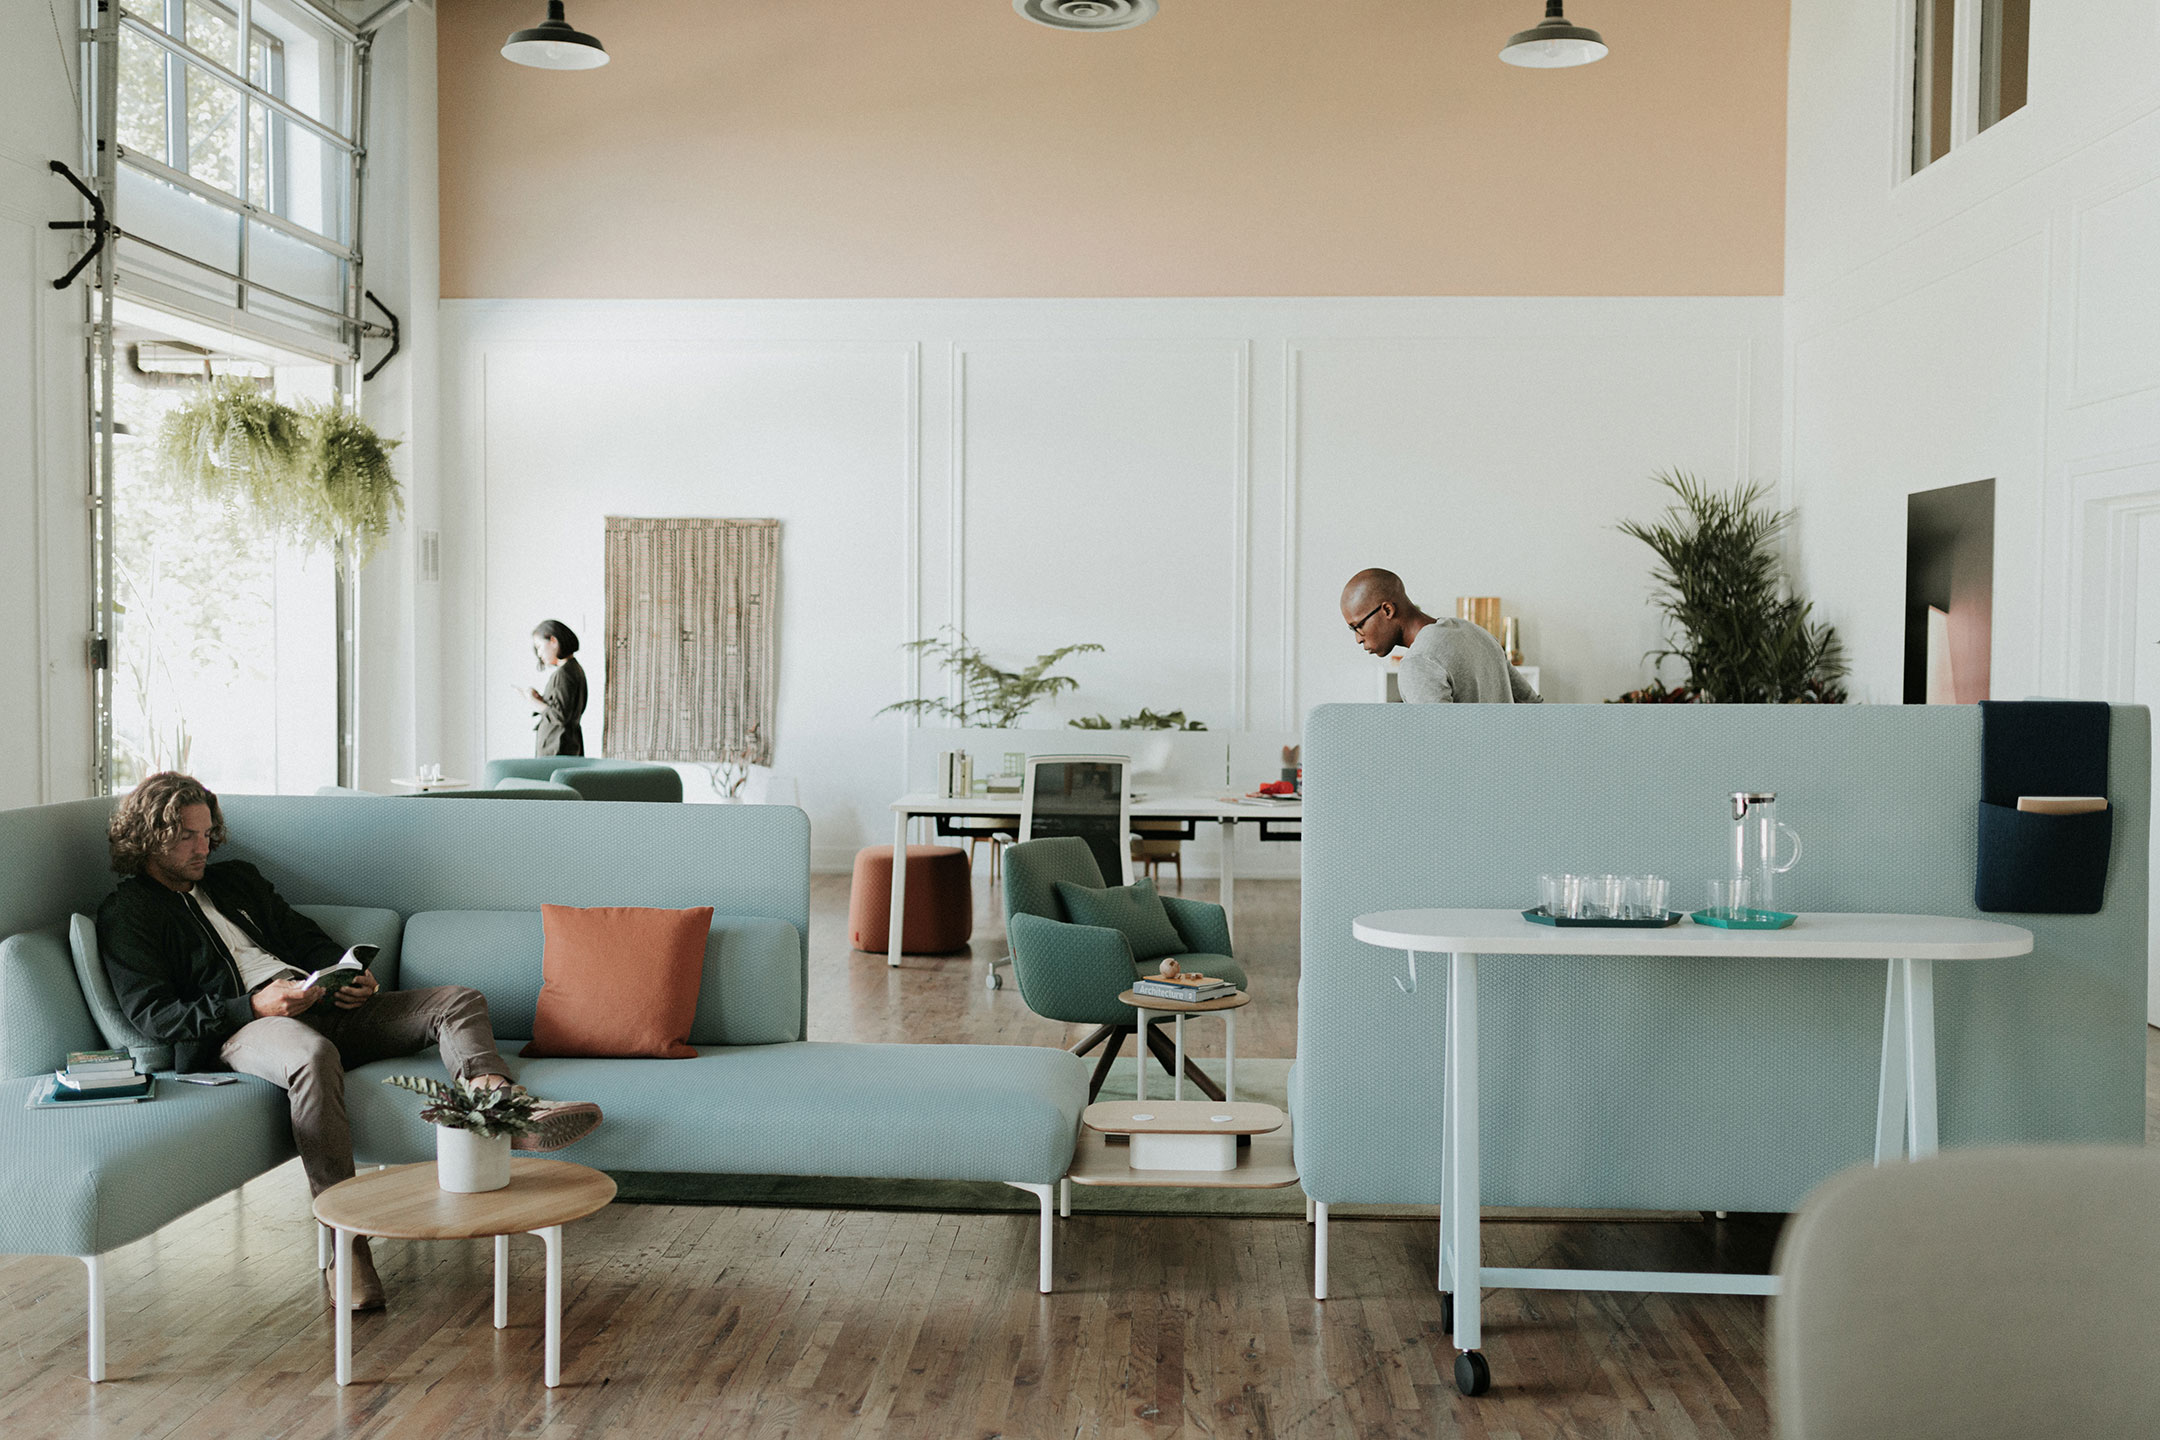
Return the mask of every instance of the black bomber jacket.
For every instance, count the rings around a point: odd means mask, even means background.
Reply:
[[[174,1045],[176,1068],[182,1071],[222,1069],[222,1041],[256,1017],[236,967],[214,943],[181,894],[142,874],[124,879],[100,907],[96,920],[100,955],[120,1008],[131,1025],[150,1039]],[[243,860],[208,865],[200,885],[217,909],[266,951],[305,973],[336,962],[344,950],[316,924],[290,907],[253,865]]]

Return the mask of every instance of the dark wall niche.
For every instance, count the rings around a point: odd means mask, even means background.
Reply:
[[[1990,697],[1995,480],[1987,480],[1910,494],[1908,502],[1904,696],[1905,703],[1973,703]]]

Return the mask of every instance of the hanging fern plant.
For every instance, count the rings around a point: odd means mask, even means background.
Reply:
[[[206,382],[197,395],[168,414],[160,428],[156,449],[160,464],[183,483],[229,507],[243,509],[307,548],[338,551],[349,544],[355,563],[366,563],[404,506],[401,488],[391,469],[387,453],[399,442],[384,440],[356,414],[337,405],[306,403],[297,408],[281,403],[250,380],[222,376]]]

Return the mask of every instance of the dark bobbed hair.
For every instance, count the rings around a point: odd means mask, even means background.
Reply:
[[[171,845],[181,834],[181,812],[194,804],[208,805],[212,819],[210,841],[213,849],[225,844],[228,835],[217,796],[192,777],[179,772],[166,771],[148,776],[115,807],[107,829],[112,869],[125,877],[140,874],[148,858]]]
[[[557,642],[560,655],[566,658],[575,654],[579,647],[579,641],[574,631],[564,623],[549,618],[539,623],[532,633],[535,639],[553,639]]]

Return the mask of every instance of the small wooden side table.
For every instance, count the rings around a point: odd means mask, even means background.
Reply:
[[[603,1209],[616,1196],[616,1184],[602,1172],[568,1162],[513,1156],[510,1185],[500,1190],[465,1195],[440,1189],[434,1162],[395,1166],[363,1173],[325,1190],[314,1202],[315,1217],[336,1231],[336,1381],[341,1387],[351,1382],[350,1256],[353,1235],[426,1240],[492,1237],[494,1241],[494,1324],[499,1330],[508,1324],[508,1237],[515,1233],[534,1233],[546,1245],[545,1385],[558,1386],[560,1369],[562,1226]]]
[[[1267,1104],[1204,1100],[1193,1102],[1096,1102],[1082,1112],[1082,1134],[1069,1177],[1074,1185],[1213,1188],[1283,1188],[1298,1182],[1287,1117],[1280,1109]],[[1228,1170],[1169,1170],[1132,1167],[1130,1137],[1149,1135],[1176,1136],[1217,1135],[1250,1141],[1236,1151],[1237,1163]]]
[[[1225,1101],[1235,1101],[1235,1011],[1250,1003],[1250,996],[1242,991],[1197,1003],[1183,1002],[1143,995],[1129,989],[1119,996],[1119,1002],[1139,1010],[1174,1015],[1176,1058],[1173,1099],[1182,1101],[1185,1065],[1184,1019],[1187,1014],[1220,1013],[1226,1026]],[[1143,1035],[1136,1084],[1136,1098],[1144,1102],[1147,1051]]]

